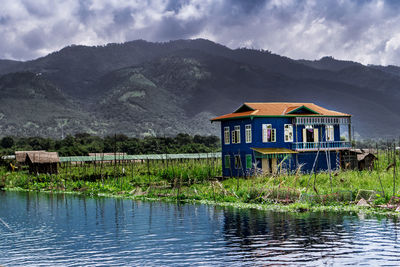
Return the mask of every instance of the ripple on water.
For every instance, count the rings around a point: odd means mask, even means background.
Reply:
[[[92,265],[119,266],[123,265],[152,266],[178,265],[189,266],[196,265],[200,266],[223,265],[237,266],[272,265],[306,265],[310,266],[333,265],[397,265],[400,260],[397,221],[390,219],[379,220],[373,217],[323,213],[301,214],[281,213],[216,207],[200,205],[179,205],[164,203],[138,202],[105,198],[85,198],[73,196],[64,196],[63,202],[49,201],[48,196],[44,194],[8,193],[0,195],[0,217],[8,223],[13,231],[0,226],[0,265],[13,266],[41,265],[46,266],[62,265],[75,266]]]

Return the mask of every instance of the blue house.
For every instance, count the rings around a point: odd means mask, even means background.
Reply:
[[[272,174],[283,171],[294,171],[299,170],[304,172],[340,169],[340,165],[342,152],[351,148],[351,115],[326,109],[312,103],[245,103],[232,113],[211,119],[212,122],[221,121],[222,158],[223,176],[242,176],[253,175],[257,172]],[[348,126],[348,141],[341,141],[340,129],[342,124]]]

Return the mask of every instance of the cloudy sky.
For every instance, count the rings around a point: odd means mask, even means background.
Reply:
[[[400,65],[400,1],[393,0],[224,0],[55,0],[1,0],[0,17],[0,58],[24,60],[33,59],[71,44],[100,45],[112,42],[117,43],[138,39],[153,41],[163,41],[192,38],[206,38],[232,48],[245,47],[269,50],[275,53],[297,59],[316,59],[329,55],[339,59],[358,61],[365,64]]]

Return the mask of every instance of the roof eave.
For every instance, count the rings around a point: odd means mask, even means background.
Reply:
[[[281,118],[285,117],[289,118],[300,117],[351,117],[353,116],[349,114],[337,115],[316,115],[318,114],[312,115],[293,115],[290,114],[286,115],[249,115],[232,117],[224,118],[217,117],[210,120],[211,122],[216,121],[221,121],[237,119],[248,118],[252,118],[256,117],[263,118],[261,117],[270,118]]]

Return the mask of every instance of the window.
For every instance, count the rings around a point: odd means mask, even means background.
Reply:
[[[263,142],[276,142],[276,129],[273,129],[271,124],[262,124],[262,138]]]
[[[303,130],[303,141],[304,143],[309,142],[309,143],[312,142],[318,143],[319,142],[318,133],[319,133],[318,128],[313,128],[313,126],[311,125],[305,125],[304,129]]]
[[[241,169],[242,167],[240,155],[236,155],[234,156],[235,162],[235,168],[237,169]]]
[[[229,155],[225,155],[224,164],[225,168],[230,169],[230,156]]]
[[[229,125],[228,127],[224,127],[224,142],[226,145],[230,144],[230,132]]]
[[[293,142],[293,125],[291,124],[285,124],[284,127],[284,141],[287,142]]]
[[[247,154],[246,157],[246,169],[251,169],[252,167],[252,156],[251,154]]]
[[[235,126],[233,131],[232,132],[232,144],[237,144],[241,142],[240,137],[240,126]]]
[[[327,125],[325,126],[326,132],[326,141],[334,141],[334,126],[332,125]]]
[[[249,124],[250,125],[245,125],[245,142],[248,143],[252,143],[252,138],[251,125]]]

